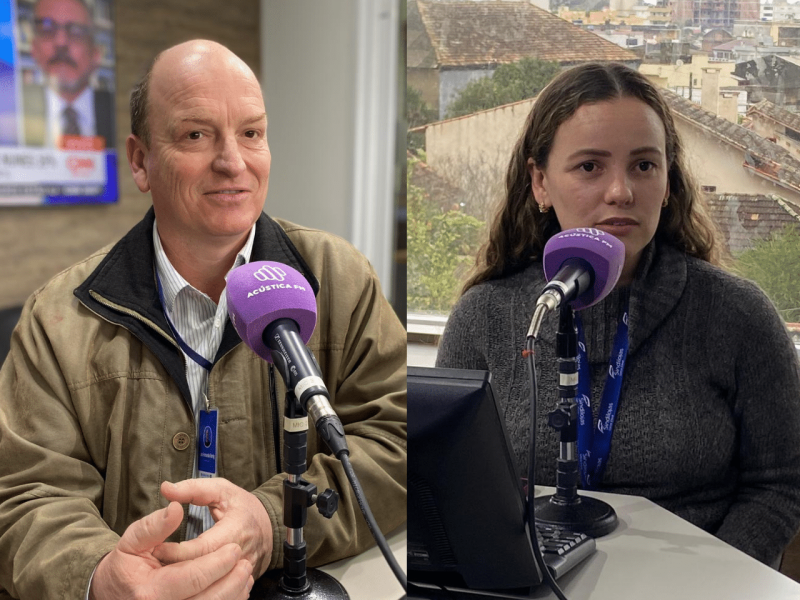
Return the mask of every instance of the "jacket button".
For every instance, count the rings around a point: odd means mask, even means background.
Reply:
[[[172,442],[175,449],[182,451],[187,449],[190,443],[190,437],[187,433],[179,432],[174,435]]]

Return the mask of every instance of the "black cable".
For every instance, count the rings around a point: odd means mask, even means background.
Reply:
[[[405,574],[395,558],[376,522],[367,503],[365,496],[351,464],[349,460],[349,455],[345,452],[340,452],[339,458],[356,496],[357,501],[372,534],[380,550],[399,582],[405,592],[408,592],[407,579]]]
[[[544,562],[536,535],[534,499],[535,489],[535,465],[536,443],[536,412],[538,396],[538,392],[536,375],[534,346],[535,340],[531,335],[526,339],[526,353],[530,382],[531,396],[530,419],[530,453],[528,469],[527,496],[527,512],[529,531],[535,559],[544,579],[559,600],[568,600],[558,585]]]

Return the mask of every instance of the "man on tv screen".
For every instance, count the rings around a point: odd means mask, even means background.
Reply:
[[[38,0],[34,10],[33,37],[31,54],[44,75],[45,87],[29,83],[24,89],[26,117],[26,144],[33,146],[61,146],[62,136],[99,136],[104,139],[105,147],[113,147],[113,97],[110,91],[93,90],[90,85],[91,77],[100,62],[101,50],[95,42],[92,14],[84,0]]]

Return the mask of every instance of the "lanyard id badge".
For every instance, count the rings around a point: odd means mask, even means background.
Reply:
[[[199,411],[198,450],[198,475],[202,478],[215,477],[217,473],[218,443],[217,433],[218,415],[218,408],[206,408]]]
[[[599,409],[597,427],[593,428],[593,413],[591,403],[591,377],[583,330],[579,317],[576,317],[578,333],[578,351],[577,364],[579,376],[577,403],[578,407],[578,447],[580,480],[584,489],[594,489],[601,481],[609,455],[615,420],[621,396],[622,382],[629,344],[628,335],[628,308],[626,304],[618,325],[607,375]]]
[[[176,342],[183,352],[187,356],[206,370],[210,372],[213,367],[212,363],[193,349],[184,341],[171,321],[167,312],[161,281],[157,271],[156,272],[156,279],[159,296],[165,318],[174,337]]]

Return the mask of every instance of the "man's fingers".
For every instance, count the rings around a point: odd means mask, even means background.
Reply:
[[[153,556],[163,564],[172,564],[201,557],[215,550],[206,540],[196,539],[178,543],[171,542],[162,544],[156,547],[153,551]]]
[[[216,600],[220,599],[231,600],[248,600],[250,592],[254,584],[254,580],[252,576],[252,566],[247,560],[240,560],[235,566],[233,570],[205,590],[201,593],[193,597],[192,600]]]
[[[182,504],[192,504],[198,506],[209,506],[219,504],[223,499],[223,494],[221,480],[216,478],[202,478],[185,480],[175,483],[164,481],[161,486],[161,493],[167,500],[180,502]]]
[[[155,547],[153,551],[153,555],[158,561],[164,565],[174,564],[183,560],[182,556],[187,556],[188,554],[185,550],[180,548],[180,543],[170,542],[166,542]],[[201,553],[194,555],[199,557]]]
[[[237,544],[227,544],[216,551],[193,560],[165,566],[157,572],[156,579],[157,583],[156,588],[165,591],[181,591],[173,597],[183,599],[192,598],[208,590],[230,573],[236,569],[232,582],[234,588],[238,586],[238,590],[233,594],[226,596],[218,596],[208,595],[208,597],[234,597],[238,596],[252,569],[247,561],[241,559],[241,550]],[[200,596],[205,597],[206,593]]]
[[[163,564],[171,564],[183,561],[195,559],[213,552],[231,541],[233,536],[224,523],[220,522],[204,532],[196,538],[178,543],[170,542],[161,544],[153,549],[153,556]]]
[[[117,549],[125,553],[137,555],[149,552],[155,547],[160,544],[179,527],[183,518],[183,510],[179,503],[171,503],[163,509],[156,511],[133,523],[126,529],[118,544]]]

